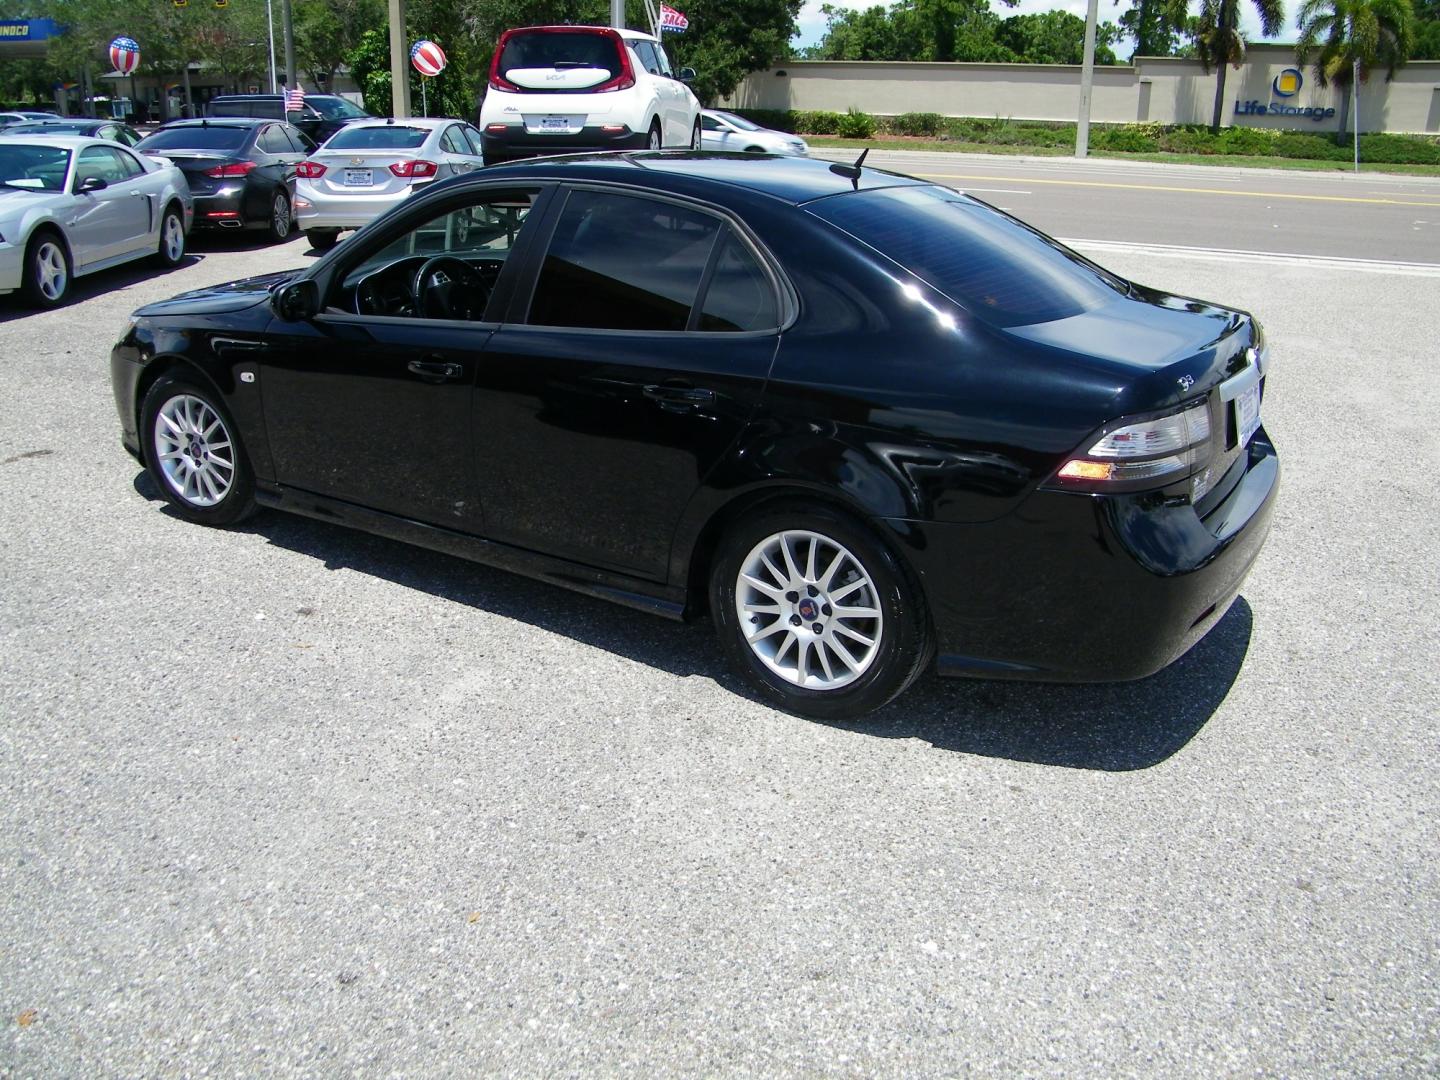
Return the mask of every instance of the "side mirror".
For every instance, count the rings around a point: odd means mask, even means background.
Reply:
[[[313,280],[303,278],[287,282],[279,287],[271,294],[271,309],[279,318],[291,322],[304,322],[314,317],[320,310],[318,285]]]
[[[693,68],[689,67],[684,67],[679,70],[678,77],[680,81],[688,84],[697,78],[697,74]]]
[[[100,177],[92,177],[83,178],[76,186],[76,192],[82,194],[102,190],[108,187],[107,181]]]

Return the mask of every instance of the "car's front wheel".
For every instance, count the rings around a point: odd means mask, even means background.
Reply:
[[[147,393],[142,411],[146,466],[170,505],[186,520],[209,525],[231,525],[250,515],[255,510],[253,476],[233,420],[212,392],[183,377],[162,376]]]
[[[70,291],[72,270],[68,251],[64,243],[57,234],[51,231],[36,232],[27,246],[24,266],[23,291],[26,298],[33,306],[44,308],[55,307],[64,302]]]
[[[285,241],[290,235],[292,224],[291,203],[286,193],[282,190],[276,192],[272,200],[272,208],[267,229],[268,238],[273,242],[277,243]]]
[[[720,640],[733,666],[765,700],[799,714],[824,719],[840,719],[860,715],[885,705],[913,682],[930,658],[932,638],[923,593],[900,559],[864,525],[825,506],[762,509],[726,534],[713,561],[710,589],[711,612]]]

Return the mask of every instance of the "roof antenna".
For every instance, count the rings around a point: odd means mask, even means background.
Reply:
[[[866,146],[854,163],[850,165],[836,163],[830,165],[830,171],[852,180],[853,187],[858,191],[858,183],[863,163],[870,149]]]

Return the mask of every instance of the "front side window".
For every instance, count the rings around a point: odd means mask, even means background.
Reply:
[[[92,146],[82,150],[78,159],[76,173],[76,185],[93,178],[103,179],[107,184],[114,184],[129,178],[129,174],[120,158],[119,153],[106,148]]]
[[[370,116],[366,111],[343,98],[317,96],[306,100],[306,104],[311,113],[327,120],[345,120],[366,118]]]
[[[692,308],[722,224],[711,215],[648,198],[580,190],[570,194],[545,257],[532,302],[528,322],[538,325],[645,331],[681,331],[687,328]]]
[[[342,274],[328,308],[334,312],[376,316],[449,319],[476,321],[482,320],[493,286],[527,222],[539,189],[510,190],[475,196],[472,201],[425,220],[372,251],[360,254],[358,262]]]

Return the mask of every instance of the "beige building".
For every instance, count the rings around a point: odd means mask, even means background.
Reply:
[[[1080,66],[975,63],[803,61],[751,74],[723,104],[735,108],[847,111],[851,107],[879,116],[928,111],[950,116],[1069,121],[1077,119]],[[1342,97],[1336,87],[1321,88],[1312,68],[1298,70],[1292,45],[1250,45],[1244,66],[1228,70],[1222,123],[1320,132],[1337,130]],[[1091,121],[1105,123],[1138,122],[1209,124],[1213,108],[1217,73],[1206,73],[1198,60],[1138,57],[1132,65],[1096,67]],[[1440,133],[1440,61],[1414,61],[1399,70],[1390,84],[1379,74],[1360,87],[1359,116],[1360,131]]]

